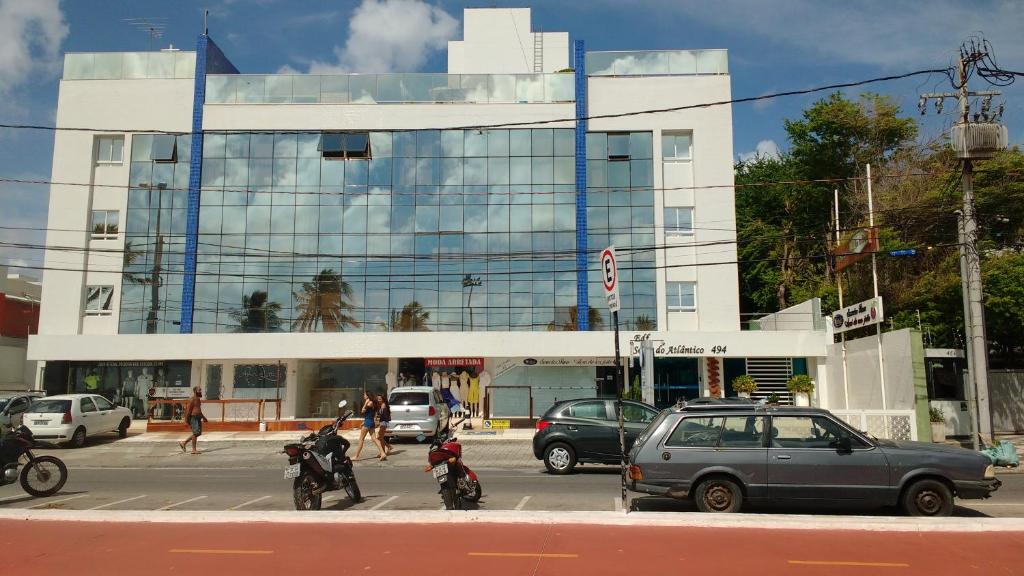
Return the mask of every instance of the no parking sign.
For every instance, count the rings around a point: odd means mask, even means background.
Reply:
[[[603,250],[600,257],[600,261],[602,276],[602,281],[605,291],[608,307],[611,312],[618,312],[620,308],[620,302],[616,259],[614,246],[610,246]]]

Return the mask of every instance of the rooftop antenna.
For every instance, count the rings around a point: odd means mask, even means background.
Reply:
[[[149,37],[149,51],[154,50],[154,41],[159,38],[163,37],[166,27],[167,17],[133,17],[121,19],[123,22],[140,31],[147,33]]]

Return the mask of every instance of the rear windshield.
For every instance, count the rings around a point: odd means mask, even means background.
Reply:
[[[64,400],[40,400],[33,403],[29,408],[29,412],[34,413],[64,413],[70,411],[71,401],[66,399]]]
[[[425,392],[397,392],[392,394],[389,403],[394,406],[424,406],[429,405],[429,395]]]
[[[6,406],[10,400],[9,398],[0,398],[0,411],[2,411]]]
[[[671,409],[664,409],[653,419],[637,438],[634,444],[634,448],[638,449],[640,447],[648,440],[653,431],[655,431],[668,416],[671,412]]]

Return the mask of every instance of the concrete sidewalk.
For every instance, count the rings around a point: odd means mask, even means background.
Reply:
[[[245,442],[290,442],[310,433],[311,431],[296,430],[281,432],[206,432],[199,439],[199,443],[218,442],[240,443]],[[464,441],[488,441],[492,440],[509,441],[531,441],[535,431],[531,429],[513,429],[483,430],[478,427],[472,430],[461,430],[456,432],[457,437]],[[159,443],[180,442],[188,432],[147,432],[145,420],[135,420],[129,430],[129,437],[122,440],[123,443]],[[358,441],[359,429],[342,430],[342,435],[350,441]]]

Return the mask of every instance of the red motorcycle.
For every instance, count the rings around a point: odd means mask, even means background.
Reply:
[[[462,446],[457,442],[457,438],[451,436],[451,427],[449,426],[435,437],[428,451],[429,465],[424,470],[432,473],[439,485],[441,494],[445,509],[450,510],[462,509],[465,502],[477,503],[481,497],[482,491],[477,475],[462,461]]]

